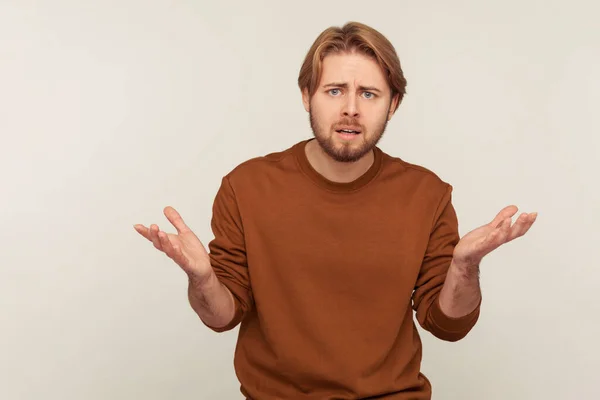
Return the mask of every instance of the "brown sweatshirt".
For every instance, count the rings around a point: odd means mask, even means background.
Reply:
[[[294,399],[431,399],[431,384],[420,371],[421,343],[412,314],[423,328],[442,340],[455,341],[464,337],[477,321],[480,308],[460,319],[450,318],[441,311],[438,300],[459,234],[456,214],[451,202],[452,187],[429,170],[388,155],[377,146],[373,166],[353,183],[330,182],[311,167],[304,150],[305,140],[283,151],[252,159],[241,164],[224,177],[214,203],[212,225],[215,238],[208,244],[212,265],[221,282],[229,288],[236,301],[236,314],[230,324],[222,328],[208,327],[218,332],[232,329],[241,322],[234,363],[242,394],[251,400]]]

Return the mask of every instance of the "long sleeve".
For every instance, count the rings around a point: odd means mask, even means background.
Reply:
[[[437,337],[450,341],[462,338],[475,322],[478,311],[464,318],[452,319],[442,313],[438,300],[450,268],[455,247],[459,241],[457,217],[450,201],[451,188],[430,170],[388,155],[376,147],[374,160],[368,172],[352,182],[332,182],[313,169],[306,153],[307,138],[290,149],[248,160],[234,168],[223,181],[214,204],[213,230],[216,238],[210,245],[210,256],[218,278],[234,293],[236,306],[235,318],[222,331],[241,323],[235,351],[234,366],[244,398],[268,400],[311,397],[322,399],[361,398],[426,399],[431,398],[431,385],[421,371],[422,343],[414,325],[420,325]]]
[[[443,313],[439,304],[439,295],[442,288],[453,257],[453,251],[459,240],[458,223],[456,213],[451,201],[452,186],[448,185],[447,189],[441,199],[434,217],[432,230],[413,295],[413,307],[416,312],[417,320],[423,329],[428,331],[438,338],[448,341],[456,341],[466,337],[477,321],[479,316],[480,306],[479,304],[474,311],[467,315],[459,318],[452,318]]]
[[[209,255],[213,269],[218,279],[232,292],[235,303],[235,314],[231,322],[223,327],[217,328],[206,325],[214,331],[219,332],[230,330],[237,326],[253,306],[254,302],[249,279],[244,235],[242,223],[234,191],[227,176],[223,179],[214,201],[211,225],[214,238],[209,244]]]

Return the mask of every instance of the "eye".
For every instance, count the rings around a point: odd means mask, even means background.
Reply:
[[[331,89],[327,92],[330,94],[334,96],[337,96],[340,92],[340,90],[338,89]]]
[[[364,95],[366,99],[371,99],[373,98],[377,96],[374,93],[370,92],[364,92],[363,95]]]

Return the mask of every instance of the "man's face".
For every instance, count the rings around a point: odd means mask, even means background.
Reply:
[[[321,79],[315,94],[310,99],[307,92],[303,92],[303,103],[310,116],[311,127],[315,137],[325,152],[337,162],[355,162],[371,151],[380,140],[395,109],[397,98],[392,101],[390,89],[380,67],[373,59],[359,53],[329,54],[324,58]]]

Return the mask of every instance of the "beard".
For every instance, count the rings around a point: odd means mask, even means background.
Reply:
[[[386,129],[388,121],[387,118],[388,113],[384,114],[382,120],[374,127],[372,131],[368,131],[365,127],[352,118],[345,118],[339,121],[335,125],[342,125],[361,126],[361,130],[360,137],[348,142],[336,144],[335,136],[336,132],[333,125],[328,128],[324,128],[319,122],[312,112],[312,106],[309,112],[309,119],[312,131],[315,138],[325,153],[334,160],[338,162],[349,163],[356,162],[369,153],[380,141]]]

